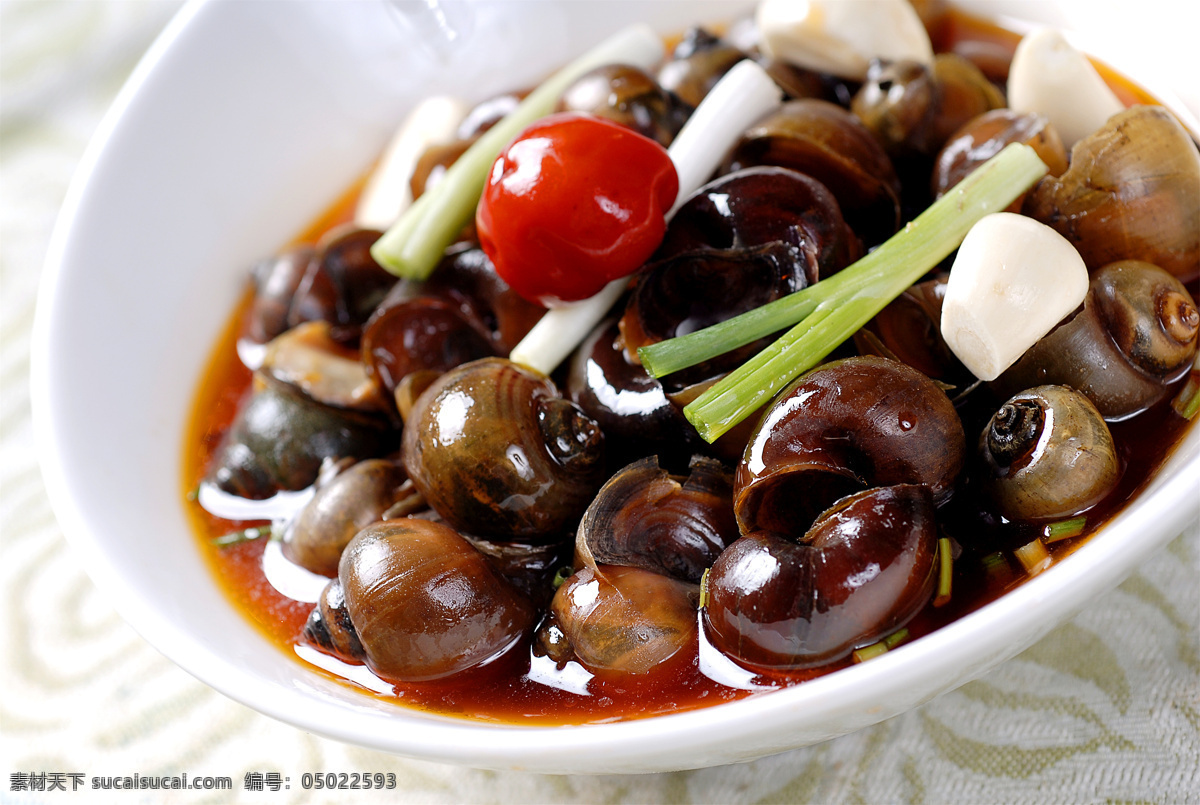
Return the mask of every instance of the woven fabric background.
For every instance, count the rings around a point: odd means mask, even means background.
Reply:
[[[93,586],[59,529],[42,487],[30,420],[28,384],[30,333],[40,272],[55,216],[85,144],[134,63],[178,7],[175,2],[6,0],[0,3],[0,569],[4,607],[0,691],[0,803],[401,802],[411,803],[504,802],[634,803],[647,802],[1200,802],[1200,533],[1193,529],[1135,571],[1129,579],[1029,650],[980,679],[903,716],[831,742],[738,766],[647,776],[562,777],[478,771],[402,759],[322,739],[266,718],[213,692],[162,657],[123,623]],[[24,774],[82,773],[87,787],[92,776],[178,774],[231,776],[234,792],[20,791]],[[399,790],[324,797],[295,784],[303,772],[394,772]],[[293,781],[291,790],[252,792],[243,788],[247,772],[277,772]]]

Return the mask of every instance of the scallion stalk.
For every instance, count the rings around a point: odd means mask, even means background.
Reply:
[[[855,663],[861,663],[879,656],[888,651],[888,647],[883,640],[856,650],[852,654]]]
[[[215,546],[223,548],[242,543],[273,535],[273,530],[271,526],[257,526],[234,531],[212,539],[211,543]]]
[[[1172,401],[1172,406],[1176,413],[1187,420],[1194,418],[1200,410],[1200,355],[1198,355],[1184,385]]]
[[[1086,516],[1048,524],[1043,531],[1043,542],[1050,543],[1078,536],[1083,533],[1087,522]]]
[[[933,603],[933,607],[941,607],[951,600],[953,569],[953,561],[950,538],[943,537],[938,539],[939,577],[937,591]]]
[[[1016,557],[1030,576],[1035,576],[1050,566],[1052,560],[1042,541],[1038,538],[1014,551]]]
[[[663,57],[662,41],[647,26],[639,25],[621,31],[557,72],[534,90],[510,113],[481,136],[446,172],[442,179],[427,193],[422,195],[372,247],[372,256],[384,268],[401,277],[423,280],[433,271],[446,249],[472,219],[488,174],[501,150],[530,124],[550,113],[563,91],[580,76],[597,67],[613,63],[625,63],[648,69]]]
[[[813,366],[958,247],[971,227],[986,215],[1004,209],[1048,171],[1031,147],[1015,142],[990,159],[880,247],[832,277],[758,309],[697,332],[639,349],[643,364],[656,378],[698,363],[794,324],[793,328],[772,345],[713,386],[683,410],[704,439],[711,442],[749,415],[796,377]]]
[[[909,632],[907,628],[901,628],[887,637],[882,641],[888,649],[893,649],[907,640],[909,636]]]

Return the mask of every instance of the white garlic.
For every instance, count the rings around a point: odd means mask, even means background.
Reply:
[[[917,13],[907,0],[873,0],[869,4],[857,0],[763,0],[758,5],[756,19],[762,38],[762,51],[768,55],[807,69],[830,73],[847,79],[864,80],[872,59],[898,60],[907,59],[930,65],[934,57],[929,37]]]
[[[1045,116],[1056,130],[1068,150],[1078,141],[1098,130],[1114,114],[1123,110],[1124,106],[1104,81],[1085,55],[1069,44],[1058,30],[1043,28],[1029,33],[1019,43],[1011,63],[1007,87],[1009,107],[1018,112],[1031,112]]]
[[[942,308],[941,333],[949,348],[975,376],[985,381],[993,380],[1082,303],[1089,285],[1088,271],[1076,248],[1055,230],[1030,218],[1003,211],[986,216],[971,228],[959,249],[951,271]]]

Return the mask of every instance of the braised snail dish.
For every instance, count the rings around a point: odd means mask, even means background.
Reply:
[[[848,12],[847,0],[761,0],[751,16],[664,40],[641,26],[622,31],[537,84],[488,99],[428,98],[411,110],[373,170],[294,241],[257,263],[200,385],[186,441],[186,503],[213,574],[238,608],[280,648],[318,673],[383,699],[445,715],[509,723],[578,724],[647,717],[768,693],[897,650],[1063,562],[1141,491],[1192,426],[1200,405],[1200,149],[1184,125],[1152,97],[1043,28],[1020,36],[936,2],[887,1],[870,20]]]

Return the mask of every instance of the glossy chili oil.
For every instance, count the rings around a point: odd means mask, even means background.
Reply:
[[[801,682],[850,665],[850,658],[815,670],[783,674],[756,674],[734,667],[699,639],[647,675],[591,674],[573,662],[559,670],[548,659],[535,657],[528,642],[517,645],[492,662],[444,681],[392,685],[375,678],[362,666],[349,666],[301,644],[297,637],[314,605],[286,598],[265,577],[261,560],[269,541],[263,537],[218,547],[213,540],[248,527],[270,525],[264,521],[233,521],[214,517],[199,506],[194,494],[249,389],[252,376],[238,358],[237,345],[250,299],[249,289],[215,347],[195,397],[185,438],[183,492],[200,551],[222,590],[236,608],[278,648],[313,670],[354,688],[421,710],[484,721],[529,724],[579,724],[638,718],[699,708]],[[943,535],[953,537],[956,547],[952,598],[942,607],[927,606],[907,627],[908,640],[916,639],[988,603],[1029,578],[1012,552],[1042,535],[1039,528],[1008,523],[989,513],[966,481],[965,487],[940,513]],[[1142,490],[1190,426],[1170,408],[1169,398],[1142,415],[1110,426],[1122,464],[1122,478],[1116,490],[1088,513],[1084,534],[1046,545],[1054,563],[1066,557]],[[955,10],[945,10],[930,24],[934,49],[989,60],[1005,73],[1019,35]],[[314,244],[325,231],[350,219],[361,181],[295,240]],[[983,393],[961,408],[970,449],[998,402]],[[1154,103],[1152,98],[1102,64],[1096,66],[1124,103]],[[1188,290],[1196,297],[1196,282]]]

